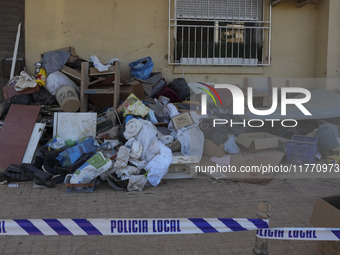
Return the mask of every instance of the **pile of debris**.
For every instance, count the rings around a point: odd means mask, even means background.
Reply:
[[[213,164],[220,167],[235,166],[238,170],[241,166],[272,165],[279,165],[284,161],[295,164],[314,163],[315,159],[321,159],[321,154],[329,157],[329,162],[339,163],[339,156],[331,155],[339,152],[339,142],[338,125],[311,119],[299,121],[299,125],[293,128],[273,128],[265,125],[255,128],[242,126],[214,125],[216,118],[227,122],[234,117],[230,103],[218,108],[215,99],[208,100],[209,115],[201,115],[201,95],[211,89],[215,92],[211,83],[188,83],[182,78],[175,79],[168,84],[161,73],[153,73],[153,63],[150,57],[137,60],[129,64],[131,77],[130,81],[119,80],[119,90],[114,89],[120,71],[114,68],[119,59],[113,58],[106,64],[102,64],[96,56],[91,56],[90,63],[78,56],[72,46],[42,54],[41,61],[35,64],[36,69],[33,77],[24,72],[10,80],[3,90],[6,100],[1,104],[0,117],[6,121],[1,122],[0,142],[0,183],[33,181],[36,186],[53,187],[57,184],[64,183],[68,191],[91,192],[102,182],[106,182],[115,190],[141,191],[147,185],[158,186],[163,178],[190,178],[201,172],[217,179],[221,178],[262,180],[265,176],[249,171],[241,176],[221,173],[204,167]],[[86,94],[82,87],[85,82],[100,93]],[[87,76],[83,72],[83,62],[88,63]],[[119,104],[114,108],[115,101],[117,90],[119,93]],[[78,112],[85,105],[90,111]],[[176,165],[186,165],[190,168],[181,167],[176,168]]]

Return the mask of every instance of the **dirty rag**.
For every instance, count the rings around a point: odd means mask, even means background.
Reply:
[[[116,161],[114,165],[115,170],[116,169],[128,167],[127,166],[130,153],[130,149],[125,146],[121,146],[118,151]]]
[[[122,180],[126,180],[130,178],[131,176],[136,175],[141,171],[136,168],[136,167],[128,165],[126,168],[122,168],[117,170],[116,173],[118,177]]]
[[[126,125],[124,135],[125,139],[129,139],[136,136],[140,131],[142,127],[143,123],[143,122],[138,119],[132,118]]]
[[[127,188],[128,191],[137,191],[141,192],[142,190],[145,186],[147,182],[147,178],[143,175],[132,175],[131,177],[130,175],[129,182]]]
[[[26,72],[22,71],[20,74],[19,78],[17,82],[14,86],[14,87],[16,91],[21,91],[27,88],[33,88],[37,85],[35,80],[34,78],[29,76]]]

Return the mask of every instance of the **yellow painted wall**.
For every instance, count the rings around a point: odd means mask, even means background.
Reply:
[[[129,71],[128,64],[132,61],[147,56],[151,56],[155,64],[154,71],[161,71],[164,77],[169,81],[176,77],[182,77],[184,70],[184,77],[189,81],[210,81],[220,83],[230,82],[242,85],[245,76],[268,76],[280,78],[276,80],[277,86],[284,86],[288,78],[294,78],[303,83],[300,78],[315,77],[317,53],[317,33],[318,11],[312,3],[300,8],[296,8],[296,0],[287,0],[274,7],[272,11],[272,66],[261,68],[251,68],[225,67],[219,68],[209,67],[179,69],[175,69],[167,64],[168,42],[168,0],[62,0],[55,1],[37,0],[26,0],[26,57],[28,69],[32,74],[34,63],[40,59],[40,53],[70,45],[75,47],[79,55],[86,59],[95,54],[104,62],[114,57],[118,57],[122,62],[122,78],[129,78]]]
[[[327,88],[340,91],[340,34],[339,30],[340,26],[340,0],[330,0],[329,13],[329,26],[328,43],[327,66]]]
[[[317,36],[316,38],[317,42],[317,46],[315,72],[315,76],[318,77],[326,77],[327,75],[327,67],[328,47],[328,43],[329,15],[329,4],[330,0],[324,0],[319,2],[318,7],[318,16],[317,21],[318,19],[317,28]]]

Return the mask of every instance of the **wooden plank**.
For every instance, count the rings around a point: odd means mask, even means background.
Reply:
[[[309,3],[315,3],[315,1],[313,0],[306,0],[304,1],[303,1],[297,4],[297,7],[300,8]]]
[[[104,77],[99,77],[99,78],[89,83],[88,86],[91,86],[104,81],[107,79]]]
[[[28,144],[26,149],[25,154],[23,158],[22,163],[32,163],[32,160],[38,144],[43,133],[45,129],[46,124],[44,123],[36,123],[35,125]]]
[[[73,69],[65,65],[64,65],[61,70],[61,72],[62,72],[67,75],[75,79],[80,80],[81,80],[81,73],[76,70]]]
[[[0,170],[4,172],[10,164],[20,164],[23,158],[28,144],[36,121],[40,111],[41,106],[21,105],[11,105],[11,106],[2,129],[0,133]]]
[[[40,90],[40,85],[39,87],[38,85],[33,88],[27,88],[21,91],[16,91],[14,87],[15,86],[7,86],[3,87],[3,94],[5,99],[8,99],[13,97],[17,95],[24,94],[31,94],[36,92]]]
[[[279,3],[283,1],[284,0],[272,0],[272,5],[273,7]]]
[[[88,89],[84,91],[84,94],[88,95],[91,94],[113,94],[114,92],[113,88],[108,88],[110,89]]]
[[[114,92],[113,105],[114,109],[117,109],[119,101],[120,89],[120,63],[121,62],[117,61],[115,63],[115,72],[116,70],[115,79]]]
[[[84,92],[88,89],[88,71],[89,63],[87,62],[82,62],[81,67],[81,77],[80,96],[80,101],[81,105],[80,108],[80,112],[87,112],[88,94],[87,96]]]

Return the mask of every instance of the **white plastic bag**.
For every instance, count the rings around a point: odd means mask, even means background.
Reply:
[[[204,135],[203,133],[197,125],[192,125],[194,126],[186,127],[182,128],[177,131],[177,138],[178,140],[181,144],[181,151],[183,155],[188,156],[194,156],[198,157],[199,160],[201,160],[203,152],[204,142]]]
[[[70,79],[65,75],[59,71],[55,71],[57,72],[54,72],[47,77],[45,88],[54,96],[59,89],[60,88],[64,86],[72,86],[76,91],[79,96],[79,89],[77,85]]]
[[[233,135],[231,135],[225,143],[224,145],[224,149],[227,153],[232,154],[238,154],[236,153],[240,152],[240,148],[237,146],[236,141],[236,137]]]
[[[159,154],[158,154],[154,157],[152,159],[147,165],[145,168],[148,171],[147,176],[148,181],[154,186],[156,186],[159,184],[161,180],[168,171],[168,169],[172,161],[173,157],[171,150],[162,143],[162,142],[158,141],[152,146],[158,147],[159,151]]]

